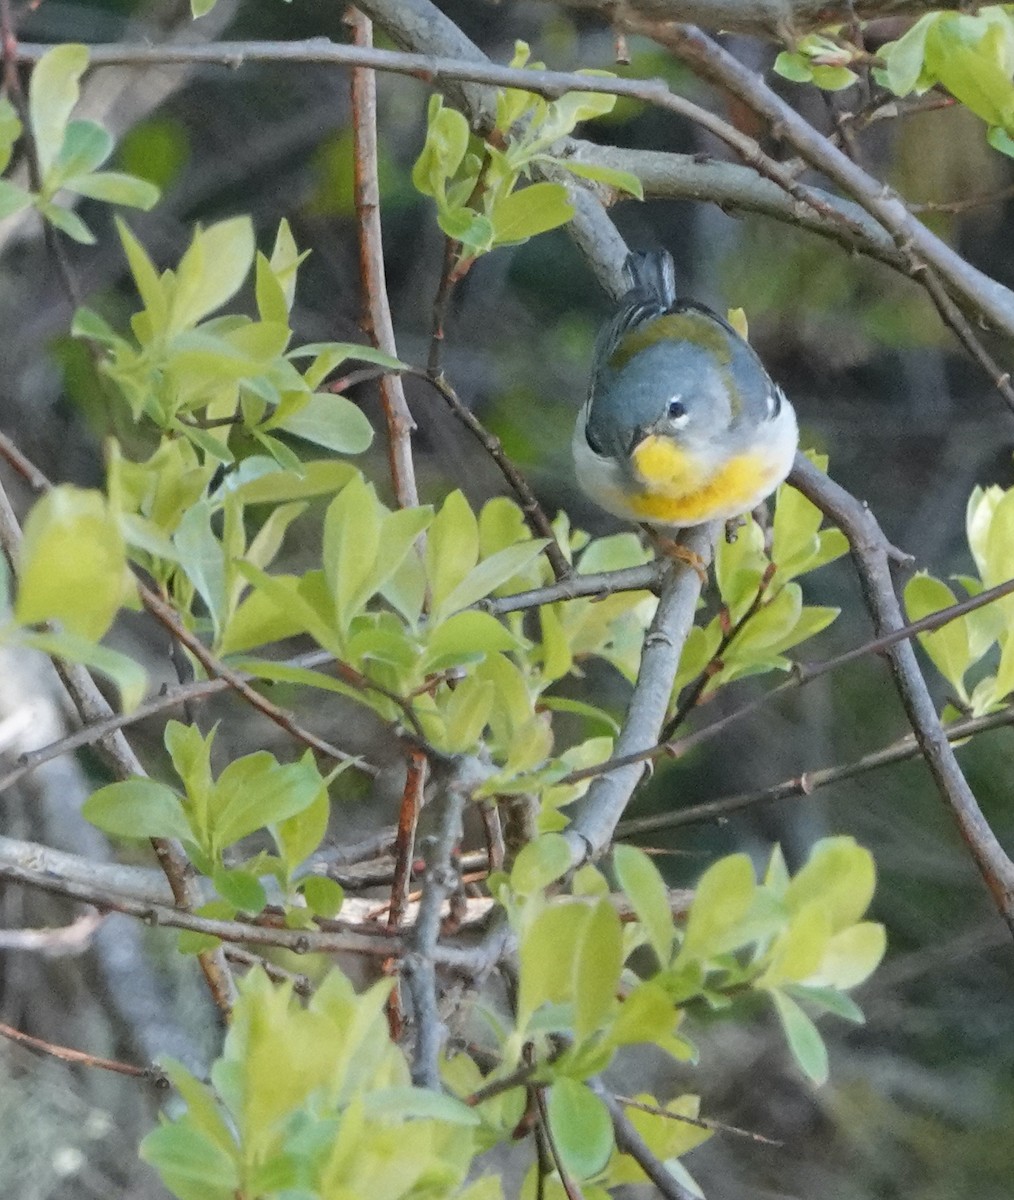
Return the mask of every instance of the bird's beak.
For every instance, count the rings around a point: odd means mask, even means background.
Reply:
[[[632,455],[636,449],[644,440],[648,436],[653,432],[651,426],[638,426],[633,429],[627,449],[628,456]]]

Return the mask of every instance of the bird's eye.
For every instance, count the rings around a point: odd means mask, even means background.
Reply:
[[[666,411],[668,419],[672,421],[680,421],[687,415],[684,403],[679,399],[675,397],[669,400]]]

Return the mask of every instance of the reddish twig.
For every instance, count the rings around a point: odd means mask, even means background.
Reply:
[[[144,1068],[131,1064],[105,1058],[49,1042],[22,1032],[5,1023],[0,1022],[0,1035],[12,1041],[39,1051],[62,1061],[104,1070],[131,1077],[148,1079],[159,1087],[167,1086],[168,1081],[163,1072],[153,1067]]]
[[[352,72],[352,96],[355,200],[359,232],[359,253],[364,302],[363,327],[375,347],[394,357],[398,357],[385,279],[377,161],[376,76],[370,67],[355,67]],[[410,437],[416,426],[409,410],[400,376],[395,373],[386,373],[380,376],[379,389],[388,432],[388,452],[392,481],[399,507],[416,507],[419,502]],[[352,32],[354,46],[370,48],[372,44],[372,22],[356,8],[349,8],[344,20]]]

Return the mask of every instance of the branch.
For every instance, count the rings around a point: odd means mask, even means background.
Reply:
[[[697,570],[685,563],[673,564],[669,578],[664,582],[656,614],[645,638],[640,667],[623,726],[615,746],[617,757],[643,752],[656,743],[667,712],[682,649],[693,623],[702,582]],[[572,806],[573,820],[564,835],[569,841],[574,865],[599,855],[608,846],[618,822],[644,770],[640,761],[598,777],[583,798]],[[703,559],[710,559],[715,535],[714,527],[707,525],[686,531],[685,548]]]
[[[716,204],[725,212],[756,213],[832,240],[849,252],[860,252],[909,276],[909,268],[890,235],[859,205],[814,187],[799,185],[807,200],[795,199],[776,183],[748,167],[716,159],[645,149],[632,149],[571,139],[567,144],[567,155],[576,161],[612,167],[635,175],[643,185],[645,198],[681,198]],[[829,210],[838,210],[847,220],[831,219],[824,214]],[[609,198],[614,202],[621,198],[618,194]]]
[[[890,233],[914,277],[918,278],[927,266],[938,275],[951,294],[988,319],[999,330],[1014,338],[1014,292],[976,269],[914,217],[898,194],[861,168],[786,103],[757,75],[699,30],[690,26],[638,20],[626,23],[624,28],[650,36],[669,48],[697,74],[726,90],[765,120],[779,138],[794,148],[805,160],[848,193]]]
[[[349,953],[382,959],[406,952],[403,938],[345,928],[290,929],[278,923],[279,916],[267,913],[262,922],[208,918],[164,903],[118,892],[94,882],[80,882],[35,865],[9,860],[0,846],[0,879],[5,879],[91,905],[102,911],[122,912],[154,926],[181,929],[214,937],[229,943],[243,943],[284,949],[297,954],[326,954]],[[431,956],[433,963],[467,973],[488,971],[491,952],[502,953],[506,942],[499,936],[493,943],[468,947],[434,945]],[[485,919],[493,906],[492,900],[470,901],[469,925]],[[366,900],[345,902],[365,924],[366,913],[376,905]],[[110,867],[106,864],[81,863],[94,868],[93,878],[98,881]],[[406,914],[406,924],[418,919],[418,907]],[[145,872],[149,885],[154,879],[154,872]]]
[[[440,790],[434,804],[437,809],[434,832],[425,840],[424,856],[426,865],[418,919],[411,939],[411,953],[403,961],[403,969],[412,1000],[415,1025],[415,1048],[412,1069],[412,1081],[418,1086],[436,1090],[440,1089],[439,1056],[446,1032],[439,1014],[436,966],[442,912],[445,904],[458,885],[458,874],[453,865],[453,854],[462,835],[462,815],[467,796],[479,780],[468,775],[467,760],[463,760],[440,783]]]
[[[500,597],[491,597],[478,602],[476,607],[497,616],[576,598],[605,596],[627,591],[653,590],[660,585],[668,570],[668,562],[662,558],[639,566],[586,574],[573,574],[552,584],[524,592],[510,594]]]

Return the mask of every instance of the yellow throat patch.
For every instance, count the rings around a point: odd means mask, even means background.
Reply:
[[[669,438],[649,434],[632,451],[632,463],[644,482],[646,488],[638,494],[629,494],[624,498],[637,517],[645,521],[676,525],[707,520],[714,516],[749,509],[758,495],[763,495],[771,475],[770,467],[758,454],[744,454],[732,458],[708,478],[699,464]]]

